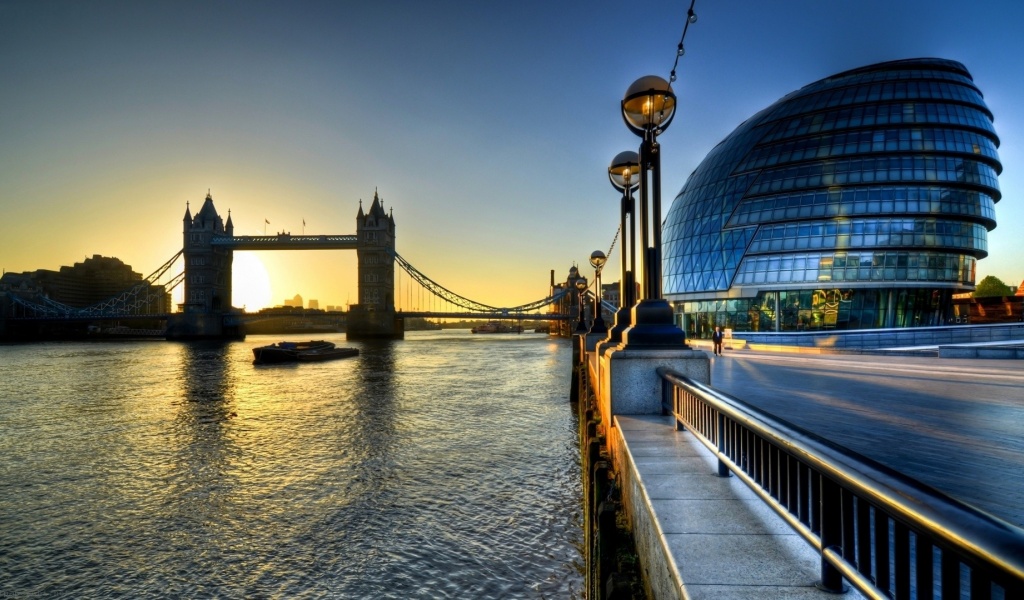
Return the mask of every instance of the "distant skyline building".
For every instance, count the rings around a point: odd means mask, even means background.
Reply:
[[[20,273],[4,273],[0,280],[0,291],[16,293],[24,297],[42,296],[74,308],[84,308],[110,300],[143,282],[143,276],[116,257],[105,257],[97,254],[71,266],[63,266],[57,271],[43,269]],[[147,312],[157,314],[168,313],[171,305],[170,295],[161,285],[150,285],[147,294]]]
[[[987,233],[996,227],[994,204],[1001,198],[997,178],[1002,169],[996,150],[999,144],[991,114],[966,67],[956,61],[927,58],[880,63],[833,75],[795,91],[748,119],[716,146],[691,175],[669,209],[664,225],[663,289],[689,337],[707,338],[716,325],[738,331],[789,331],[907,327],[947,324],[954,321],[952,294],[974,290],[977,261],[987,255]]]

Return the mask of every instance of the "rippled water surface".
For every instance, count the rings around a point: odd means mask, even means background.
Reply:
[[[482,336],[458,331],[410,332],[404,342],[347,343],[342,336],[325,336],[340,345],[360,347],[360,357],[327,363],[253,366],[251,348],[278,340],[260,335],[233,343],[59,343],[0,347],[0,597],[441,598],[571,598],[580,596],[580,488],[574,417],[568,401],[569,344],[537,334]]]

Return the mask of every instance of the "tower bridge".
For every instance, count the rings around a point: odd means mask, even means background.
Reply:
[[[562,298],[564,291],[522,306],[507,308],[490,306],[461,296],[436,283],[397,254],[395,247],[395,222],[393,214],[384,210],[377,191],[368,210],[364,211],[361,200],[356,217],[356,233],[352,235],[295,235],[284,233],[267,236],[235,236],[230,211],[225,222],[217,212],[211,194],[207,195],[200,210],[193,215],[187,206],[183,220],[184,300],[182,313],[170,316],[167,338],[210,337],[228,337],[242,335],[242,318],[224,318],[231,310],[231,276],[232,254],[235,250],[351,250],[357,251],[358,279],[358,303],[350,306],[346,333],[350,339],[371,338],[401,338],[404,334],[404,318],[428,314],[401,312],[395,308],[395,267],[396,263],[426,290],[442,300],[465,310],[460,312],[431,312],[428,316],[462,318],[527,318],[567,319],[569,314],[535,312]]]
[[[187,205],[183,221],[184,295],[183,312],[172,316],[168,324],[168,338],[213,337],[231,337],[245,335],[235,318],[226,325],[224,317],[231,310],[231,274],[233,251],[241,250],[356,250],[357,256],[359,289],[358,304],[351,306],[348,322],[348,338],[402,337],[403,327],[395,313],[393,293],[394,284],[395,222],[393,216],[385,211],[375,190],[373,201],[368,211],[364,212],[361,201],[356,218],[356,233],[352,235],[294,235],[283,233],[271,236],[235,236],[230,212],[226,221],[218,214],[211,195],[207,195],[201,208],[193,215]]]
[[[211,194],[207,194],[200,209],[194,213],[187,203],[182,222],[183,246],[180,250],[151,275],[115,297],[88,307],[73,307],[56,302],[37,290],[32,293],[0,292],[0,336],[7,321],[69,322],[153,319],[167,320],[166,338],[173,339],[244,337],[244,324],[252,318],[232,306],[232,267],[234,251],[293,250],[355,250],[357,254],[358,303],[351,305],[347,315],[347,336],[351,339],[380,338],[400,338],[404,336],[404,318],[425,316],[446,318],[564,320],[578,317],[578,296],[566,287],[552,285],[549,297],[515,307],[495,307],[464,297],[444,287],[420,271],[395,251],[395,222],[392,212],[385,211],[376,190],[370,208],[364,211],[361,200],[356,216],[356,234],[293,235],[289,233],[270,235],[235,235],[230,210],[225,221],[217,211]],[[395,309],[395,268],[396,264],[428,294],[452,307],[452,311],[409,312]],[[153,295],[169,294],[179,284],[183,286],[183,299],[180,312],[155,314],[151,308]],[[184,271],[172,273],[171,268],[181,257]]]

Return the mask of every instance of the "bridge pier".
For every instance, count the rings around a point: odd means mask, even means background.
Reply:
[[[244,326],[240,323],[230,319],[228,315],[220,314],[188,313],[177,313],[168,316],[167,327],[165,338],[169,340],[223,339],[228,340],[245,338]]]
[[[346,330],[346,339],[350,340],[371,339],[404,339],[405,326],[404,317],[398,316],[394,310],[377,310],[359,305],[352,305],[348,314]]]

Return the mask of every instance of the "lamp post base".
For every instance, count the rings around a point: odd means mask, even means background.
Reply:
[[[613,349],[600,359],[600,379],[602,386],[597,396],[603,422],[614,423],[614,415],[662,414],[662,398],[663,382],[657,372],[658,367],[666,367],[702,384],[709,385],[711,380],[710,358],[706,352],[696,349],[663,346],[659,348],[651,347],[639,348],[633,346]]]
[[[631,309],[628,307],[620,307],[615,314],[614,321],[612,327],[608,329],[606,338],[597,344],[596,351],[602,356],[611,348],[618,346],[622,340],[622,333],[631,326]]]
[[[622,332],[622,339],[621,348],[663,348],[667,347],[682,348],[687,348],[685,334],[674,322],[672,308],[665,299],[643,299],[631,308],[632,325]]]

